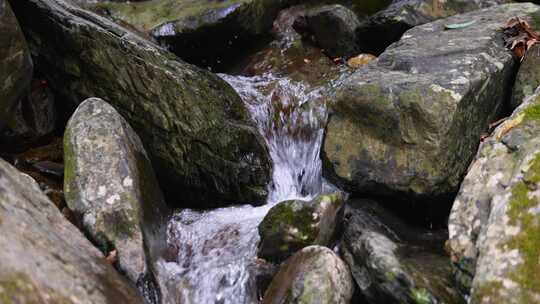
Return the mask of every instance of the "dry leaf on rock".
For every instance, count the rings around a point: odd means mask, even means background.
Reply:
[[[512,51],[515,57],[522,61],[526,53],[534,44],[538,43],[540,38],[540,34],[539,34],[533,30],[528,22],[518,17],[514,17],[509,19],[503,29],[505,37],[505,46]]]

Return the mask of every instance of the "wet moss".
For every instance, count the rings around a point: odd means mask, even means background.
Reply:
[[[63,145],[64,153],[64,194],[66,202],[73,202],[77,201],[75,188],[73,183],[75,178],[76,165],[73,148],[71,141],[70,129],[68,127],[64,133],[64,141]],[[74,209],[73,206],[70,206],[71,209]]]
[[[510,250],[517,250],[521,253],[522,263],[510,274],[510,278],[515,282],[520,285],[523,291],[519,296],[519,303],[532,303],[534,299],[533,294],[540,295],[540,220],[539,216],[531,211],[539,206],[540,202],[538,198],[530,196],[531,190],[536,190],[537,185],[540,181],[540,152],[529,164],[529,168],[525,173],[522,181],[515,185],[512,191],[512,196],[508,206],[507,215],[509,218],[509,223],[520,228],[520,232],[509,240],[506,244]]]
[[[297,240],[302,242],[311,243],[316,238],[317,230],[313,226],[312,209],[307,207],[297,210],[291,205],[297,203],[294,201],[286,201],[271,209],[271,210],[260,225],[260,230],[263,235],[269,235],[282,233],[286,230],[296,228],[299,232]]]
[[[527,107],[523,112],[525,116],[524,117],[525,119],[532,120],[540,120],[540,96],[538,96],[533,104]]]
[[[415,304],[428,304],[432,303],[430,293],[426,289],[422,288],[418,289],[411,289],[410,292],[411,297],[413,300]]]

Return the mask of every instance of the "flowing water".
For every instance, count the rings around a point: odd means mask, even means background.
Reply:
[[[273,164],[273,176],[267,204],[261,207],[243,206],[230,207],[206,211],[183,210],[175,215],[168,225],[168,241],[173,249],[173,258],[168,261],[161,261],[159,269],[160,277],[166,276],[166,283],[162,283],[163,297],[166,303],[257,303],[256,285],[253,273],[257,261],[256,256],[259,237],[257,227],[271,207],[281,201],[288,199],[311,199],[322,191],[323,183],[321,171],[320,150],[326,118],[326,108],[322,92],[303,83],[293,82],[286,78],[278,78],[268,75],[251,77],[219,75],[225,80],[239,93],[266,142]]]

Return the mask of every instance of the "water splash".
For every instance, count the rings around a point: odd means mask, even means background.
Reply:
[[[273,203],[288,199],[309,199],[321,192],[322,182],[322,164],[320,160],[320,148],[324,131],[324,124],[326,120],[326,107],[321,89],[310,89],[310,86],[300,82],[293,82],[287,78],[276,78],[270,75],[250,77],[219,75],[234,87],[242,98],[265,140],[273,163],[273,176],[269,191],[269,203]]]
[[[254,272],[259,237],[257,227],[271,207],[281,201],[288,199],[311,199],[322,191],[323,183],[321,171],[320,148],[323,136],[323,131],[327,116],[323,92],[319,89],[312,89],[309,85],[284,78],[277,78],[269,74],[261,76],[250,77],[219,75],[238,92],[265,140],[273,163],[273,176],[267,204],[261,207],[243,206],[224,208],[203,212],[184,210],[176,214],[169,224],[168,231],[168,241],[172,249],[172,260],[159,262],[158,269],[162,283],[163,298],[165,303],[201,303],[242,304],[257,303],[256,285]]]

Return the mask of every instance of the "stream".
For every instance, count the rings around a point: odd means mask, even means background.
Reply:
[[[254,272],[257,259],[257,246],[259,241],[258,226],[270,209],[279,202],[290,199],[311,199],[323,191],[322,164],[320,158],[320,149],[327,115],[323,89],[312,89],[309,85],[286,78],[278,78],[269,73],[264,75],[251,77],[219,75],[239,93],[259,131],[265,139],[273,164],[273,174],[266,205],[258,207],[247,206],[236,206],[206,211],[200,211],[185,209],[175,214],[168,225],[167,239],[170,247],[174,248],[174,258],[167,261],[160,261],[158,265],[164,303],[218,303],[223,304],[256,303],[258,298]]]

